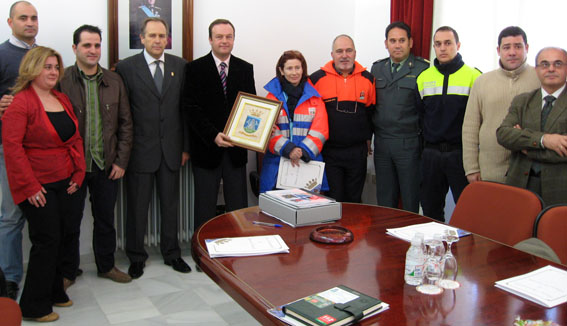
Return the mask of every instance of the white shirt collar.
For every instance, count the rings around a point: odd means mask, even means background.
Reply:
[[[566,85],[564,84],[561,88],[555,91],[554,93],[550,94],[546,92],[543,88],[541,88],[542,96],[542,101],[544,101],[544,99],[547,95],[551,95],[555,97],[557,99],[563,91],[565,89]]]
[[[223,62],[227,65],[226,69],[230,68],[229,67],[230,57],[230,53],[229,56],[225,61],[223,61],[217,57],[216,57],[214,53],[211,52],[215,62],[215,66],[219,69],[220,72],[220,63]]]
[[[143,51],[144,57],[148,65],[155,63],[156,60],[159,60],[164,63],[165,61],[165,52],[163,53],[159,59],[156,59],[149,54],[146,50],[145,48]]]
[[[28,50],[32,48],[37,46],[37,45],[34,38],[34,42],[31,46],[27,43],[20,40],[13,35],[10,35],[9,42],[13,45],[20,48],[28,49]]]

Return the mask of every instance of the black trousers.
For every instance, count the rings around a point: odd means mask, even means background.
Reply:
[[[456,204],[464,188],[469,184],[465,174],[462,161],[462,149],[443,152],[439,150],[430,148],[425,148],[422,155],[422,175],[421,198],[421,203],[424,215],[443,222],[445,221],[444,211],[445,203],[445,199],[450,186],[455,204]]]
[[[216,168],[210,169],[203,168],[192,165],[195,189],[194,226],[195,231],[201,225],[215,216],[216,216],[216,205],[221,178],[223,182],[223,191],[226,208],[226,212],[248,207],[246,179],[246,166],[237,167],[233,166],[227,151],[225,151],[220,165]]]
[[[108,178],[108,173],[100,169],[93,163],[92,172],[87,172],[83,183],[81,187],[78,191],[81,203],[81,208],[76,217],[72,219],[74,223],[64,236],[64,251],[62,257],[62,273],[64,277],[69,279],[74,280],[79,266],[80,258],[80,231],[86,197],[88,189],[93,219],[93,236],[92,245],[98,273],[105,273],[111,270],[114,266],[114,255],[116,247],[115,213],[114,211],[118,188],[118,180],[112,180]]]
[[[328,196],[340,202],[347,202],[360,203],[366,177],[368,149],[366,142],[358,144],[342,148],[330,147],[324,147],[322,154],[325,164],[325,170],[329,186]]]
[[[61,273],[61,256],[63,244],[62,237],[66,229],[77,222],[72,220],[77,216],[76,211],[81,209],[80,197],[77,192],[71,195],[67,194],[70,178],[60,181],[43,185],[46,191],[46,206],[38,208],[30,204],[27,200],[19,204],[28,222],[29,235],[32,245],[30,252],[27,272],[25,282],[20,301],[20,305],[23,316],[31,318],[44,316],[52,312],[53,303],[67,302],[69,299],[63,289],[63,277]]]
[[[126,174],[127,208],[126,233],[126,253],[131,263],[138,262],[143,262],[149,257],[144,247],[144,237],[146,233],[148,222],[148,212],[153,188],[154,180],[156,181],[160,213],[160,248],[164,261],[168,262],[179,257],[181,252],[178,241],[179,187],[179,170],[175,171],[171,170],[163,158],[157,172],[149,173],[136,172],[129,170]]]

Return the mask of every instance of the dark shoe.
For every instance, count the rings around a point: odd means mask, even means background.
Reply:
[[[71,300],[66,301],[68,302],[54,303],[53,306],[60,307],[71,307],[73,305],[73,301]]]
[[[128,274],[133,278],[131,279],[136,279],[142,276],[143,274],[143,270],[145,266],[145,263],[143,262],[132,262],[128,270]]]
[[[18,295],[19,288],[17,283],[16,282],[8,281],[6,283],[6,289],[8,297],[14,300],[16,300]]]
[[[177,258],[170,261],[166,261],[165,264],[172,267],[175,271],[182,273],[187,273],[191,272],[191,269],[189,265],[181,258]]]
[[[75,283],[75,280],[71,280],[64,277],[63,280],[63,288],[66,293],[67,289]]]
[[[51,322],[55,321],[59,319],[59,315],[55,312],[51,312],[51,313],[42,317],[34,318],[28,318],[24,317],[25,320],[29,320],[37,322]]]
[[[113,267],[109,272],[103,273],[98,273],[98,276],[102,278],[106,278],[119,283],[127,283],[132,281],[132,277],[129,275],[121,271],[115,267]]]
[[[80,268],[78,268],[76,274],[77,277],[82,275],[83,274],[83,270]]]

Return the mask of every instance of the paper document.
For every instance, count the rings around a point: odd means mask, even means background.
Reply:
[[[526,274],[495,282],[496,287],[500,288],[549,308],[567,302],[567,271],[549,265]]]
[[[428,222],[430,223],[417,224],[404,227],[397,228],[391,229],[387,229],[387,234],[394,236],[409,242],[413,239],[415,233],[420,232],[424,234],[424,240],[428,240],[433,239],[434,234],[443,234],[446,229],[452,230],[456,230],[460,237],[462,237],[470,234],[470,232],[463,231],[451,226],[445,224],[434,222]]]
[[[312,207],[331,204],[335,202],[335,200],[315,193],[308,192],[304,190],[300,189],[285,189],[283,190],[276,190],[268,191],[264,194],[279,201],[298,208],[307,207]]]
[[[210,258],[225,257],[235,257],[248,256],[265,255],[279,253],[289,253],[289,248],[279,235],[269,235],[265,236],[240,237],[230,238],[206,239],[205,241]]]
[[[290,159],[284,158],[282,157],[280,161],[276,186],[276,188],[282,189],[299,188],[310,190],[320,190],[322,185],[325,163],[311,160],[308,164],[299,159],[299,167],[292,166]]]

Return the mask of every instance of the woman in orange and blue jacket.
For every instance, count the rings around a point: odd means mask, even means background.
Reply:
[[[307,163],[311,160],[322,161],[321,151],[325,142],[329,137],[327,113],[321,97],[307,78],[307,64],[302,54],[298,51],[291,50],[284,52],[278,61],[276,68],[276,77],[263,87],[270,93],[266,96],[271,99],[276,99],[284,103],[279,115],[273,132],[269,141],[268,150],[263,160],[263,165],[260,180],[260,192],[264,192],[275,188],[280,160],[281,156],[290,159],[293,166],[298,166],[300,159]],[[325,175],[320,190],[327,191],[328,187]]]

